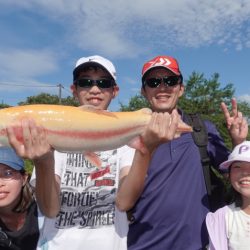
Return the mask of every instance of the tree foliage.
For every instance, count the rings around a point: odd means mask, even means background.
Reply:
[[[133,97],[130,100],[128,105],[123,105],[120,101],[120,111],[133,111],[146,107],[150,107],[148,101],[141,95],[137,95]]]
[[[228,84],[222,89],[219,82],[219,75],[220,74],[216,73],[209,79],[204,78],[204,75],[193,72],[189,78],[185,86],[185,91],[183,96],[179,102],[179,106],[185,110],[185,111],[190,113],[194,113],[198,112],[203,115],[215,115],[220,113],[220,105],[222,101],[226,103],[226,105],[230,105],[233,96],[235,91],[232,83]]]
[[[219,74],[217,73],[213,74],[210,79],[206,79],[203,74],[193,72],[190,76],[185,85],[185,90],[184,95],[180,99],[178,105],[184,112],[189,113],[200,113],[203,118],[212,121],[217,127],[220,133],[224,139],[227,146],[231,148],[231,140],[228,133],[225,122],[224,116],[221,110],[220,106],[221,102],[225,102],[225,103],[231,110],[231,100],[234,95],[235,91],[234,87],[232,83],[227,84],[225,87],[221,87],[219,80]],[[121,111],[132,111],[137,110],[144,107],[149,107],[148,103],[144,97],[140,95],[137,95],[131,98],[128,105],[124,105],[120,103],[121,107]],[[238,102],[238,106],[240,111],[242,111],[245,116],[250,120],[250,105],[245,102]],[[250,139],[250,136],[247,138]]]
[[[0,109],[6,108],[10,107],[10,105],[2,103],[1,105],[0,103]]]
[[[22,105],[37,104],[59,104],[73,106],[78,106],[78,102],[72,97],[69,96],[65,98],[61,98],[61,101],[57,95],[51,95],[47,93],[41,93],[41,94],[34,96],[27,97],[26,101],[22,102],[19,102],[18,105]]]

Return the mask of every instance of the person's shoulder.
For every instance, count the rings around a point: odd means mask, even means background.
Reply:
[[[210,221],[211,222],[220,218],[225,218],[225,215],[229,210],[230,209],[228,205],[227,205],[223,207],[218,209],[214,212],[209,212],[206,217],[206,221]]]
[[[228,210],[228,206],[225,206],[221,208],[212,213],[213,212],[209,212],[206,217],[206,226],[208,231],[209,237],[209,248],[207,249],[219,249],[221,250],[228,249],[227,241],[226,222],[226,215]]]

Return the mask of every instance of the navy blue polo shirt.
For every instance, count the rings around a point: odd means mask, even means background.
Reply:
[[[131,250],[195,250],[202,249],[208,242],[208,237],[205,225],[205,217],[209,210],[208,201],[199,150],[193,141],[191,133],[185,133],[179,138],[175,139],[171,142],[160,145],[153,155],[145,182],[145,187],[143,192],[132,211],[134,221],[129,225],[128,242],[128,249]],[[208,151],[213,163],[216,167],[223,161],[227,159],[229,152],[225,146],[221,137],[213,124],[207,121],[206,123],[209,138]]]

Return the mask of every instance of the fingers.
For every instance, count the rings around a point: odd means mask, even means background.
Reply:
[[[23,140],[21,125],[21,123],[19,122],[15,122],[10,126],[6,128],[6,131],[9,143],[19,156],[23,157],[24,146],[23,148],[23,143],[20,142]]]
[[[30,120],[26,119],[23,119],[21,122],[22,127],[23,131],[23,143],[25,150],[25,152],[29,152],[30,148],[31,150],[32,145],[31,128]],[[26,156],[29,157],[29,154]]]
[[[231,124],[231,128],[234,129],[234,128],[239,129],[242,125],[244,118],[242,112],[238,112],[237,116],[232,120]]]
[[[158,113],[156,112],[152,113],[151,119],[148,125],[142,135],[142,140],[149,151],[151,152],[162,143],[168,142],[180,136],[180,133],[177,133],[177,130],[180,119],[179,113],[175,109],[170,115],[168,112],[162,113]]]
[[[234,117],[237,117],[238,115],[237,102],[235,98],[232,98],[231,102],[232,106],[232,113]]]
[[[233,128],[231,127],[236,125],[236,122],[240,121],[238,120],[240,113],[241,112],[238,112],[237,102],[235,98],[232,98],[231,103],[232,108],[231,115],[225,103],[223,101],[221,104],[221,111],[222,109],[226,122],[228,130]]]
[[[168,112],[162,113],[153,113],[152,116],[149,126],[149,129],[152,134],[156,140],[164,142],[171,140],[175,137],[176,131],[178,125],[179,117],[178,113],[175,111],[173,111],[172,114],[166,113]]]
[[[19,156],[33,160],[42,157],[49,152],[51,148],[47,140],[47,135],[45,129],[41,126],[36,125],[35,120],[26,118],[16,124],[12,126],[7,128],[7,133],[10,145],[14,148],[16,152]]]
[[[227,120],[232,117],[234,117],[234,118],[238,116],[238,111],[237,102],[235,98],[232,98],[231,102],[232,108],[232,112],[231,110],[232,115],[233,116],[231,116],[229,111],[225,103],[223,101],[221,104],[221,108],[223,112],[225,117]]]
[[[223,101],[221,104],[221,109],[223,113],[226,120],[228,120],[230,118],[230,114],[226,105]]]

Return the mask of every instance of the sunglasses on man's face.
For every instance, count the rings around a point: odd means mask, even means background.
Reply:
[[[172,87],[176,86],[176,85],[181,83],[182,81],[182,80],[181,76],[167,76],[169,77],[155,78],[151,78],[145,79],[144,83],[144,87],[146,85],[151,88],[155,88],[159,87],[162,82],[163,82],[165,86]]]
[[[90,88],[94,86],[94,85],[98,87],[98,88],[105,89],[113,87],[115,84],[115,83],[113,79],[100,79],[96,80],[85,78],[81,78],[75,81],[76,85],[83,88]]]

